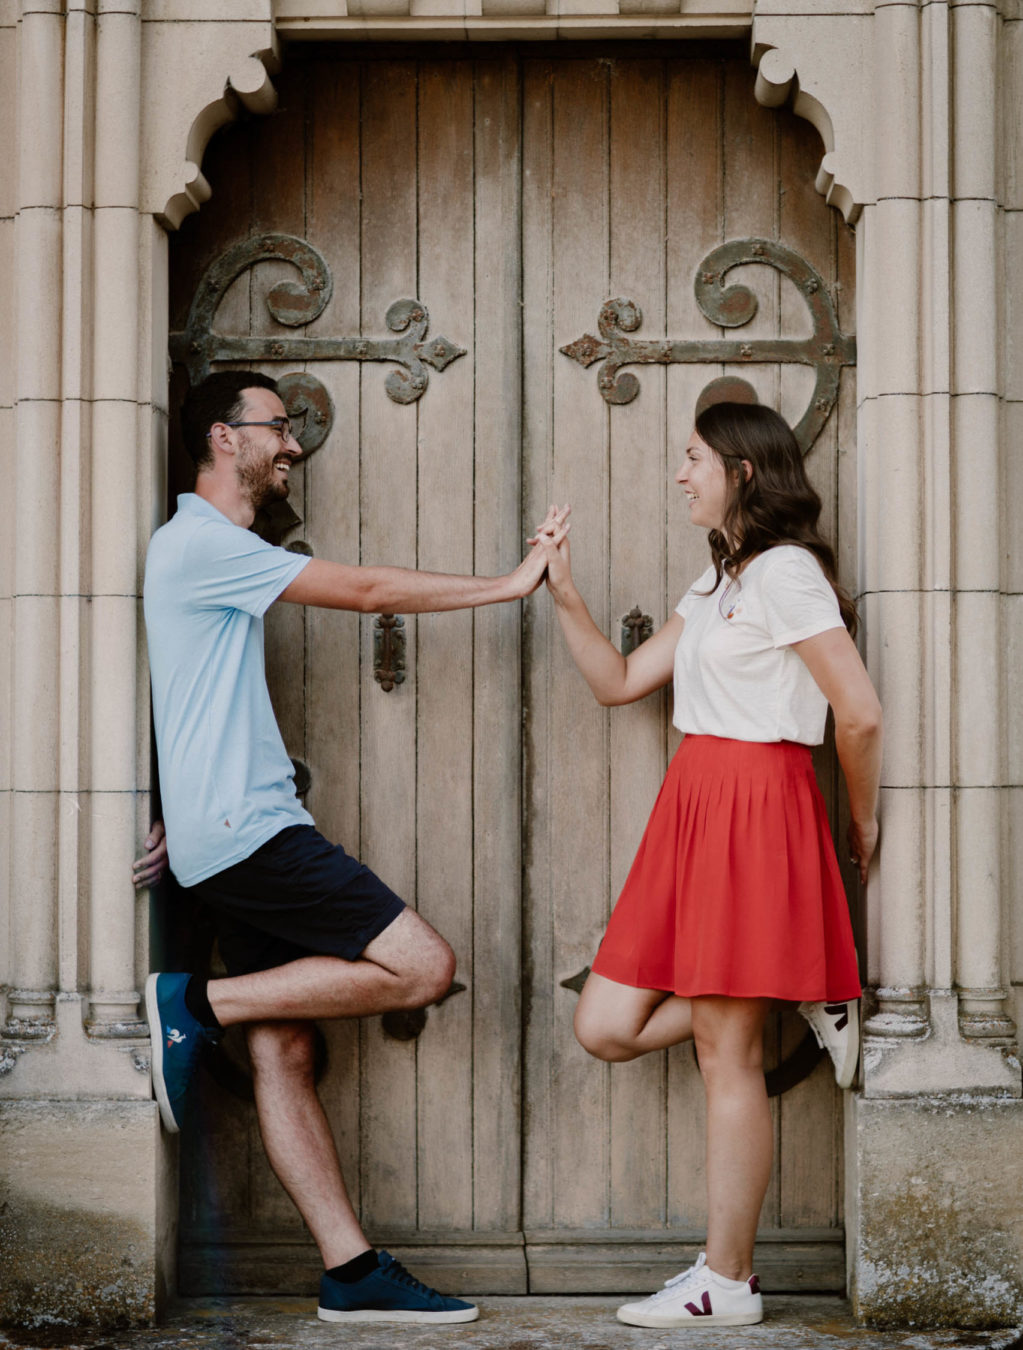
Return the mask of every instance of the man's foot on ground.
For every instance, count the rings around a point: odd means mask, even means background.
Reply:
[[[705,1253],[701,1253],[694,1266],[665,1283],[664,1288],[646,1299],[620,1307],[617,1312],[617,1320],[630,1325],[654,1328],[723,1326],[746,1325],[762,1322],[763,1316],[762,1300],[756,1274],[742,1282],[727,1280],[711,1271],[707,1265]]]
[[[845,1002],[805,1002],[799,1004],[798,1011],[809,1024],[820,1046],[827,1050],[834,1064],[836,1080],[840,1088],[848,1088],[853,1080],[859,1055],[858,1000]]]
[[[380,1250],[379,1267],[361,1280],[348,1284],[336,1280],[325,1274],[321,1279],[318,1318],[334,1322],[456,1323],[473,1321],[479,1316],[478,1309],[471,1303],[444,1296],[420,1282],[386,1251]]]
[[[171,1134],[180,1131],[188,1091],[204,1047],[216,1039],[189,1011],[185,1004],[184,991],[191,977],[186,973],[153,973],[146,979],[145,1002],[152,1043],[152,1072],[153,1086],[164,1126]]]

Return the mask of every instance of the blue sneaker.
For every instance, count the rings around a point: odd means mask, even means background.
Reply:
[[[349,1284],[337,1281],[325,1274],[321,1279],[318,1312],[319,1319],[334,1322],[457,1323],[474,1321],[480,1313],[474,1304],[443,1296],[419,1281],[385,1250],[378,1253],[379,1267],[359,1281]]]
[[[153,1085],[164,1127],[172,1134],[180,1131],[187,1093],[204,1047],[217,1039],[187,1010],[183,994],[191,976],[186,973],[153,973],[148,976],[145,989],[145,1002],[152,1043],[152,1073]]]

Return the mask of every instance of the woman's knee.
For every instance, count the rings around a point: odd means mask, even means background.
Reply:
[[[641,1052],[614,1027],[581,1002],[577,1007],[573,1024],[574,1033],[578,1042],[591,1056],[606,1062],[627,1062],[637,1058]]]
[[[693,1029],[696,1052],[701,1071],[706,1080],[763,1071],[763,1027],[766,1016],[766,1004],[762,1006],[759,1000],[722,999],[694,999],[693,1010]]]

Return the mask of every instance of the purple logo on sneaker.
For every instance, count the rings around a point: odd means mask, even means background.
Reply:
[[[702,1305],[702,1309],[692,1302],[688,1302],[685,1306],[692,1316],[696,1317],[712,1314],[712,1309],[709,1291],[704,1290],[701,1300]]]
[[[756,1294],[760,1293],[760,1288],[758,1276],[754,1273],[747,1282],[750,1289],[751,1293]]]
[[[848,1023],[848,1011],[846,1003],[825,1004],[825,1012],[836,1018],[835,1029],[839,1031],[844,1030]]]

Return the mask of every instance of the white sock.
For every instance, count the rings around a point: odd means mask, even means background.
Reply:
[[[725,1288],[737,1291],[748,1287],[748,1280],[733,1280],[723,1276],[713,1271],[708,1267],[708,1271],[713,1277],[715,1281]]]

